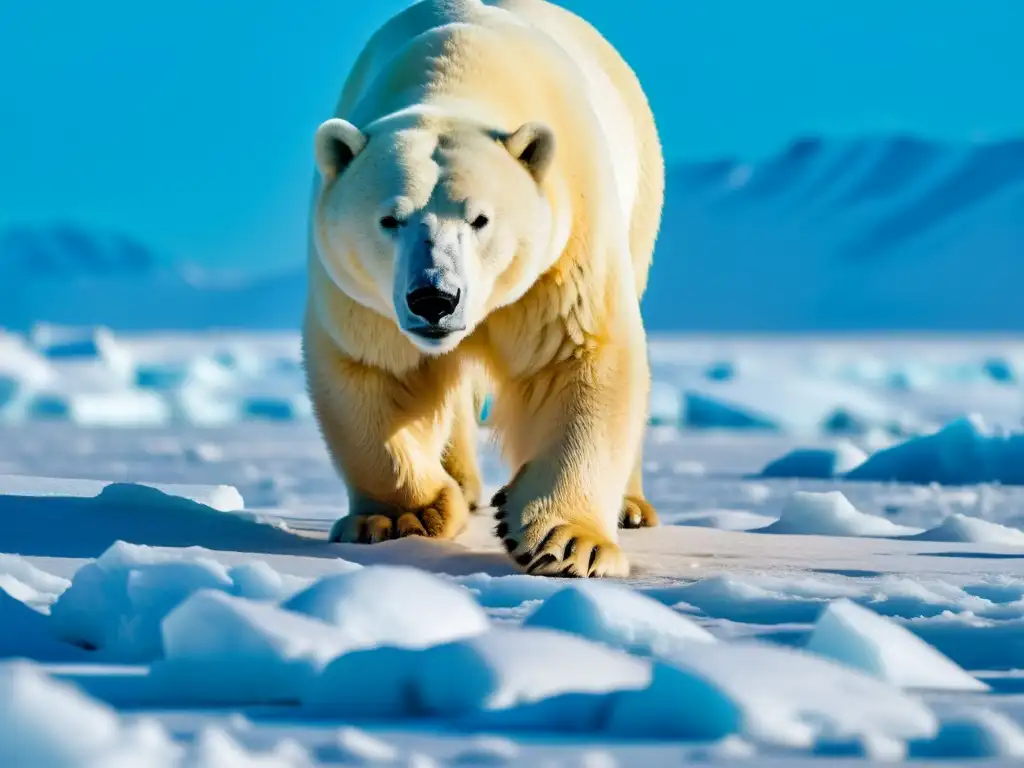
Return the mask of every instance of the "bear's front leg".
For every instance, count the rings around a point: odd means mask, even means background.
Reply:
[[[452,423],[449,439],[443,455],[442,463],[445,470],[458,484],[462,491],[470,510],[476,510],[480,503],[483,487],[477,457],[478,414],[479,410],[476,402],[473,378],[467,376],[455,392],[451,393],[452,411]]]
[[[325,344],[318,354],[307,354],[307,374],[314,411],[333,460],[348,488],[350,514],[336,521],[329,536],[332,541],[371,543],[413,535],[449,540],[460,533],[468,522],[469,508],[460,485],[445,470],[441,462],[451,435],[454,413],[452,397],[457,388],[449,386],[451,372],[441,365],[427,366],[400,376],[346,358]],[[307,337],[307,349],[323,339]]]
[[[573,577],[629,576],[629,564],[617,541],[624,498],[644,429],[649,376],[643,342],[609,341],[579,351],[575,357],[552,365],[530,377],[509,383],[499,394],[495,413],[510,457],[520,468],[515,478],[492,499],[498,524],[496,530],[510,556],[529,573]]]

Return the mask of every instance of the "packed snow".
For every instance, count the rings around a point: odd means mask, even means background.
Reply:
[[[621,533],[634,573],[624,582],[549,580],[518,573],[495,538],[486,509],[455,542],[404,540],[369,546],[329,543],[327,531],[348,505],[307,407],[294,335],[130,336],[97,329],[40,328],[33,334],[0,336],[0,412],[5,438],[0,449],[0,764],[15,766],[167,766],[460,765],[655,766],[756,758],[767,765],[855,757],[869,760],[994,758],[1009,765],[1024,755],[1024,495],[1019,471],[1024,401],[1016,375],[1024,346],[1012,340],[888,341],[651,339],[654,392],[645,449],[645,487],[664,525]],[[508,473],[483,427],[479,442],[488,491],[501,486]],[[81,393],[113,404],[107,412],[36,407],[57,393],[69,404]],[[164,404],[161,420],[138,416],[138,394]]]
[[[780,518],[768,526],[758,530],[763,533],[773,533],[832,536],[893,536],[917,532],[913,529],[897,525],[884,518],[858,511],[841,491],[818,492],[795,491],[782,509]]]
[[[807,644],[807,650],[862,671],[903,688],[978,691],[988,690],[988,686],[966,673],[954,663],[905,628],[847,599],[839,599],[831,602],[818,618]]]

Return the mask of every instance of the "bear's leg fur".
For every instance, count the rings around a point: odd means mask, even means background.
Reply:
[[[656,510],[645,498],[642,481],[642,471],[643,461],[641,449],[638,453],[624,499],[622,513],[619,524],[621,528],[626,528],[630,529],[659,526],[659,520]]]
[[[642,486],[642,455],[639,456],[628,486],[626,495],[623,500],[623,505],[619,524],[619,528],[632,529],[658,526],[661,522],[655,509],[645,497]],[[496,497],[500,499],[507,490],[507,485],[497,492]]]
[[[525,378],[500,384],[495,406],[495,422],[501,432],[508,458],[521,468],[507,486],[492,499],[497,523],[496,532],[511,557],[530,574],[576,577],[629,576],[629,564],[616,539],[623,503],[644,430],[649,377],[642,328],[630,339],[603,344]]]
[[[475,510],[479,506],[482,490],[482,483],[477,458],[477,440],[479,407],[472,380],[467,377],[460,385],[453,397],[453,406],[451,435],[444,452],[442,464],[447,473],[458,483],[471,510]]]
[[[305,353],[310,394],[326,444],[348,488],[350,513],[336,522],[330,534],[333,541],[371,543],[413,535],[450,539],[459,534],[468,522],[469,507],[462,490],[442,465],[442,457],[450,439],[455,410],[453,400],[459,389],[450,377],[459,375],[450,365],[434,363],[400,376],[348,359],[315,330],[306,332]]]

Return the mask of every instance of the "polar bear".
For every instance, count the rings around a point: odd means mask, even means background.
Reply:
[[[308,300],[303,332],[304,367],[317,422],[350,497],[350,512],[332,528],[333,540],[369,543],[413,535],[451,539],[464,528],[482,490],[475,452],[479,397],[485,386],[495,393],[490,421],[515,476],[492,500],[497,534],[512,559],[527,573],[581,577],[626,576],[630,566],[618,543],[618,528],[655,525],[658,516],[644,497],[640,458],[651,382],[640,306],[661,217],[665,168],[653,115],[636,77],[612,46],[582,19],[544,0],[426,0],[401,11],[375,33],[357,59],[334,112],[315,132],[314,155],[318,173],[311,201]]]

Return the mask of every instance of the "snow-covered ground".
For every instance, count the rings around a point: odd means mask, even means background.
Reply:
[[[0,702],[0,766],[138,766],[471,765],[662,766],[694,760],[787,766],[848,756],[871,759],[992,757],[1009,766],[1024,758],[1024,347],[1021,339],[652,339],[655,384],[645,457],[647,490],[665,525],[621,534],[635,571],[627,583],[559,581],[515,574],[483,513],[456,543],[404,540],[369,547],[328,543],[325,532],[347,506],[304,399],[295,335],[122,336],[111,332],[40,328],[30,336],[0,335]],[[487,484],[496,489],[507,476],[483,429],[480,436]]]

